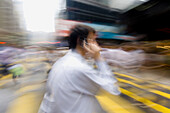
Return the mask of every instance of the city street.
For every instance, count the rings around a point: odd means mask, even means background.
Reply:
[[[170,26],[169,22],[170,18],[170,0],[0,0],[0,113],[38,113],[42,100],[44,100],[40,112],[47,113],[99,113],[103,112],[98,103],[99,102],[102,108],[108,113],[170,113]],[[48,88],[47,83],[49,77]],[[119,95],[111,95],[113,94],[121,94]],[[119,91],[117,85],[119,86]]]
[[[123,71],[118,72],[114,72],[116,77],[118,81],[118,84],[122,93],[121,95],[117,96],[112,95],[102,90],[99,93],[96,97],[99,101],[102,107],[109,113],[162,113],[166,113],[170,112],[170,105],[168,104],[170,101],[170,86],[168,82],[170,78],[165,77],[167,76],[162,77],[162,80],[158,78],[162,75],[159,75],[151,71],[149,72],[140,70],[135,72],[131,73]],[[15,82],[10,78],[12,77],[10,74],[1,78],[0,83],[0,105],[1,103],[0,113],[37,113],[40,104],[45,90],[45,86],[47,74],[44,70],[46,69],[47,71],[47,68],[42,69],[46,65],[42,66],[41,67],[42,70],[38,70],[38,71],[26,76],[24,76],[20,78]],[[160,71],[157,72],[161,73]]]

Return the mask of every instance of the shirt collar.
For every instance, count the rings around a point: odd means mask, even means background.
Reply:
[[[69,51],[69,55],[70,54],[75,57],[81,60],[81,61],[85,61],[85,58],[81,55],[74,49],[73,49]]]

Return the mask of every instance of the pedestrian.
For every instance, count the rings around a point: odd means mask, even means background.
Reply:
[[[20,77],[22,77],[20,76],[24,73],[24,69],[22,64],[15,64],[11,66],[8,68],[9,71],[12,75],[13,80],[16,84],[17,83],[16,79]]]
[[[107,91],[112,94],[117,95],[121,94],[118,88],[115,84],[117,82],[108,66],[100,56],[100,50],[101,50],[96,41],[96,33],[94,29],[88,26],[84,25],[75,25],[70,31],[69,39],[69,43],[70,51],[63,57],[58,60],[53,66],[49,74],[49,77],[47,83],[47,89],[42,102],[40,106],[39,113],[105,113],[105,111],[103,110],[95,97],[99,90],[101,88]],[[90,55],[95,61],[97,66],[97,70],[93,69],[93,67],[88,64],[85,59],[86,55]]]

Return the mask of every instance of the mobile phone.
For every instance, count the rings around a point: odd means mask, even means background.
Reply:
[[[87,46],[88,44],[87,39],[85,39],[81,41],[81,47],[84,47],[84,42]]]
[[[87,40],[84,40],[85,44],[88,45],[88,44]]]

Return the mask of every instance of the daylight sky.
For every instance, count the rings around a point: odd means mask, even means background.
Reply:
[[[23,8],[24,16],[26,24],[26,26],[27,30],[32,31],[37,31],[50,32],[54,32],[55,29],[54,20],[55,13],[57,6],[58,8],[57,4],[57,0],[15,0],[13,1],[18,1],[23,2]]]

